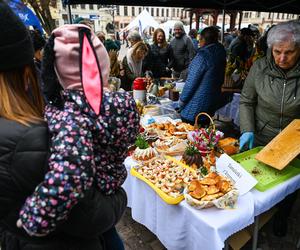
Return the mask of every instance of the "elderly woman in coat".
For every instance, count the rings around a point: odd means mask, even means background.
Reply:
[[[214,115],[215,111],[222,106],[222,99],[221,87],[224,81],[224,74],[226,62],[226,53],[223,45],[218,42],[219,31],[214,27],[206,27],[201,33],[201,38],[203,45],[197,52],[189,67],[189,71],[185,86],[180,97],[180,101],[179,103],[181,111],[181,116],[182,120],[191,124],[194,124],[195,118],[199,112],[205,112],[211,115]]]
[[[266,145],[290,123],[294,119],[300,118],[300,96],[299,92],[300,84],[300,23],[296,21],[287,22],[279,24],[270,31],[267,38],[268,49],[267,56],[256,61],[252,67],[246,80],[241,94],[240,105],[240,127],[242,134],[240,141],[240,148],[246,147],[250,148],[260,145]],[[276,216],[274,227],[274,233],[279,236],[285,235],[287,227],[287,218],[295,197],[295,193],[285,199],[279,206],[279,211]]]

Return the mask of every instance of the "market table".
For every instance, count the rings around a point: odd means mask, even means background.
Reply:
[[[157,236],[167,249],[171,250],[190,249],[188,250],[199,249],[203,246],[203,249],[209,250],[222,249],[225,241],[229,236],[240,230],[254,222],[254,209],[252,195],[249,193],[239,198],[236,209],[228,210],[223,210],[212,208],[201,210],[197,210],[191,207],[184,201],[177,205],[168,205],[145,183],[129,174],[123,186],[127,193],[128,199],[128,205],[132,210],[132,216],[134,220],[144,225]],[[135,163],[130,157],[125,160],[125,165],[128,171]]]
[[[125,161],[125,165],[129,174],[123,186],[126,191],[128,198],[128,205],[132,210],[132,216],[134,220],[144,225],[157,236],[167,249],[173,250],[187,249],[191,250],[196,249],[205,249],[209,250],[222,249],[225,241],[229,236],[246,227],[256,221],[258,225],[258,216],[274,206],[289,194],[300,188],[300,175],[294,177],[265,192],[260,192],[254,189],[238,199],[237,208],[232,210],[220,210],[215,208],[211,208],[202,210],[197,210],[191,207],[184,201],[177,205],[168,205],[145,183],[135,177],[131,176],[129,172],[131,167],[136,163],[129,157]],[[258,228],[257,226],[254,235],[254,242],[253,249],[256,249]]]

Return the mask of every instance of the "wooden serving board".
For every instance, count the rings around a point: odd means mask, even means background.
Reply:
[[[279,134],[268,144],[256,155],[255,159],[268,165],[279,170],[281,170],[289,164],[296,156],[300,154],[300,119],[295,119]]]

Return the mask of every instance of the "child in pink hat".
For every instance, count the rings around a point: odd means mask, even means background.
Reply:
[[[65,25],[54,30],[44,50],[42,73],[47,99],[51,102],[46,106],[45,117],[48,123],[50,134],[52,138],[49,162],[49,168],[44,180],[27,199],[21,211],[19,224],[31,235],[45,235],[55,230],[58,224],[66,220],[71,210],[92,186],[96,185],[100,191],[108,195],[112,194],[121,187],[126,178],[127,174],[123,161],[127,155],[127,149],[134,141],[139,129],[139,117],[134,100],[128,93],[109,92],[108,88],[109,64],[109,57],[102,43],[86,25]]]

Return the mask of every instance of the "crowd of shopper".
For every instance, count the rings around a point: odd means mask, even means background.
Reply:
[[[225,104],[222,88],[229,64],[231,68],[230,77],[242,71],[240,111],[240,149],[267,144],[293,120],[300,118],[299,84],[300,74],[300,22],[292,21],[278,24],[261,36],[251,27],[226,32],[223,45],[220,41],[220,30],[216,27],[207,27],[201,31],[193,30],[186,34],[182,22],[175,22],[173,29],[173,38],[168,43],[164,30],[159,28],[154,31],[151,44],[146,43],[138,31],[123,32],[123,38],[128,46],[125,56],[120,60],[119,55],[121,44],[118,36],[101,32],[94,33],[91,23],[87,19],[79,18],[74,25],[64,25],[55,29],[47,40],[37,31],[29,31],[3,0],[0,0],[0,35],[6,39],[0,39],[0,215],[1,250],[35,249],[40,250],[91,249],[125,249],[115,227],[126,207],[126,195],[121,186],[126,178],[126,170],[123,164],[128,148],[134,141],[139,131],[139,115],[130,92],[135,78],[147,76],[157,79],[166,77],[185,80],[185,84],[179,100],[180,115],[183,121],[193,124],[198,113],[205,112],[212,116]],[[274,233],[279,236],[285,235],[287,228],[287,219],[296,196],[296,192],[280,203],[274,226]],[[124,92],[110,91],[109,76],[118,77]]]

